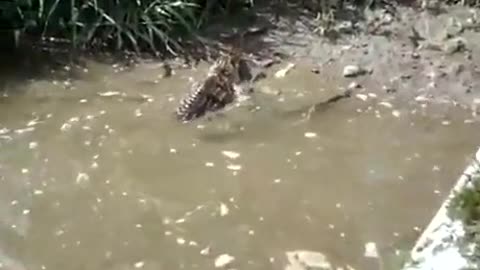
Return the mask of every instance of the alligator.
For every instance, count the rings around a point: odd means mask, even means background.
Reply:
[[[175,112],[178,120],[184,122],[189,122],[204,116],[208,113],[216,112],[231,104],[241,96],[253,92],[252,83],[264,75],[264,72],[253,72],[252,65],[253,61],[249,61],[240,51],[235,50],[225,53],[221,53],[221,55],[213,64],[210,68],[205,79],[199,83],[195,83],[190,91],[186,96],[182,98]]]

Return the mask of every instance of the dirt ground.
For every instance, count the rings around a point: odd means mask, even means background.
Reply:
[[[255,11],[256,16],[243,18],[249,28],[266,28],[265,33],[255,38],[247,39],[243,43],[245,51],[257,54],[264,52],[270,55],[284,55],[282,63],[272,68],[277,70],[289,63],[307,65],[320,77],[337,80],[339,88],[353,87],[360,93],[369,93],[384,99],[405,104],[438,104],[446,108],[461,106],[471,112],[473,118],[468,121],[477,121],[477,107],[480,107],[480,17],[480,10],[457,6],[442,7],[437,10],[423,9],[416,7],[398,6],[395,12],[389,12],[385,9],[378,9],[358,15],[346,10],[333,27],[322,35],[319,26],[323,25],[310,14],[299,9],[292,8],[290,14],[283,14],[276,19],[270,12]],[[223,22],[220,26],[211,26],[207,32],[219,38],[246,26],[226,26]],[[345,76],[344,69],[351,64],[364,73]]]

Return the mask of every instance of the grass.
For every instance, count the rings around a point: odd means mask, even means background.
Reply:
[[[68,44],[70,49],[77,50],[128,50],[137,53],[148,51],[158,55],[165,52],[175,55],[182,50],[182,41],[188,36],[194,35],[203,26],[208,24],[213,15],[226,14],[231,11],[238,12],[240,7],[255,4],[254,0],[1,0],[0,5],[0,29],[14,29],[28,37],[22,39],[37,42],[43,42],[51,44],[60,41]],[[338,0],[344,2],[351,2],[359,9],[374,3],[386,2],[395,3],[401,0]],[[323,0],[290,0],[290,2],[298,2],[307,6],[314,6],[318,9],[322,7]],[[461,0],[464,5],[477,5],[479,0]],[[288,0],[265,0],[271,4],[284,3]],[[321,13],[328,13],[332,10],[328,7]],[[447,2],[459,0],[439,0]]]
[[[0,29],[15,29],[39,40],[50,42],[61,40],[68,42],[73,50],[96,49],[118,50],[149,51],[155,53],[165,51],[174,55],[181,49],[180,42],[182,37],[192,34],[206,22],[212,13],[216,13],[219,9],[243,2],[243,0],[207,0],[203,1],[199,0],[5,0],[0,2]]]

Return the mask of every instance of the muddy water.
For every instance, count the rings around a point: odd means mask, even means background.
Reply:
[[[422,228],[428,221],[464,166],[478,139],[479,125],[463,123],[469,114],[452,108],[440,114],[410,105],[395,104],[400,117],[392,116],[392,109],[378,105],[379,97],[363,101],[353,98],[339,103],[305,121],[300,115],[285,117],[282,111],[298,108],[324,99],[343,82],[310,73],[307,68],[297,68],[283,79],[268,79],[259,83],[260,92],[252,102],[263,109],[253,113],[241,108],[233,109],[214,121],[202,121],[182,126],[173,119],[172,112],[190,77],[198,78],[206,70],[179,71],[171,78],[159,79],[160,68],[154,64],[144,64],[129,72],[94,63],[79,79],[67,81],[37,80],[20,85],[23,94],[15,95],[13,89],[0,107],[2,128],[0,162],[0,236],[1,264],[7,269],[212,269],[216,256],[226,253],[236,258],[232,266],[238,269],[284,269],[286,251],[305,249],[324,253],[332,263],[357,269],[386,269],[387,261],[397,249],[409,248]],[[366,242],[377,242],[381,262],[363,257]],[[114,92],[125,93],[126,97],[116,96]],[[448,118],[449,125],[440,124]]]

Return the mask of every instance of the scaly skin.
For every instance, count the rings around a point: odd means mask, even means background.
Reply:
[[[188,122],[203,116],[207,113],[217,111],[232,103],[243,90],[239,85],[243,81],[248,81],[252,80],[250,69],[245,61],[239,52],[234,52],[222,56],[215,62],[209,70],[206,78],[203,82],[194,85],[190,93],[180,101],[180,104],[176,111],[177,119],[183,122]]]

